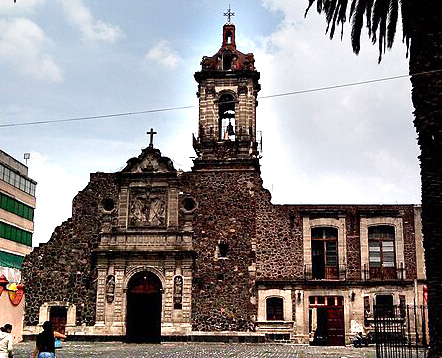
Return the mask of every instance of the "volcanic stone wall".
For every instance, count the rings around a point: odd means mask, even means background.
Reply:
[[[301,279],[303,272],[303,253],[302,230],[302,222],[299,216],[294,216],[292,212],[283,206],[275,206],[270,203],[271,196],[268,190],[263,189],[261,185],[261,190],[257,190],[256,201],[257,199],[257,279],[265,281],[270,280],[284,281],[297,279]]]
[[[24,321],[25,325],[37,325],[39,320],[39,308],[45,302],[57,301],[74,303],[77,308],[77,325],[95,325],[95,309],[97,278],[97,272],[92,251],[98,246],[102,215],[99,204],[106,198],[118,198],[117,192],[116,176],[112,174],[97,173],[91,175],[91,182],[73,199],[73,217],[56,228],[49,242],[36,248],[25,258],[22,268],[22,275],[26,290],[26,305]]]
[[[192,296],[192,322],[193,330],[200,331],[246,331],[255,329],[253,322],[257,311],[254,287],[255,270],[256,202],[258,198],[255,191],[260,190],[260,181],[259,174],[252,172],[207,172],[185,173],[182,177],[183,188],[184,194],[193,196],[198,204],[193,221],[194,237],[194,246],[196,254]],[[217,247],[219,243],[227,244],[227,254],[225,258],[216,258]]]

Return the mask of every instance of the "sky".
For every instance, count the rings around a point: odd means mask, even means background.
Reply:
[[[324,90],[320,89],[408,74],[406,49],[399,29],[394,46],[378,65],[378,48],[363,36],[361,53],[357,57],[351,50],[348,23],[344,28],[344,38],[329,39],[324,18],[313,10],[304,18],[307,0],[195,0],[191,1],[143,0],[16,0],[0,0],[0,149],[22,161],[23,153],[32,153],[27,163],[30,177],[37,181],[34,246],[48,241],[54,229],[71,216],[72,198],[87,185],[90,173],[120,171],[129,158],[138,156],[149,143],[147,132],[152,128],[158,132],[153,144],[174,162],[175,168],[187,171],[192,167],[192,135],[198,128],[197,85],[192,75],[199,70],[202,56],[212,56],[220,49],[224,16],[229,4],[235,14],[232,20],[236,27],[236,47],[245,54],[253,51],[262,89],[258,95],[257,128],[262,134],[261,170],[264,186],[271,191],[273,204],[420,204],[419,152],[413,123],[410,80],[406,77],[392,80]],[[148,112],[133,115],[32,125],[20,124],[118,114],[129,112]],[[152,112],[148,111],[190,106],[191,108]]]

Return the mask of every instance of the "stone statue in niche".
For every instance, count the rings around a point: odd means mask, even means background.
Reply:
[[[165,220],[165,204],[163,200],[159,198],[153,198],[150,204],[149,221],[150,225],[156,226],[161,225],[163,225]]]
[[[181,276],[176,276],[174,279],[174,295],[173,293],[174,307],[176,309],[182,309],[182,302],[183,282],[183,277]]]
[[[108,275],[106,279],[106,298],[108,303],[112,303],[114,299],[115,293],[115,276],[113,275]]]

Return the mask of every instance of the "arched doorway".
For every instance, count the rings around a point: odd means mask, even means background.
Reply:
[[[150,272],[144,271],[136,274],[129,280],[127,294],[127,309],[126,332],[126,339],[130,342],[140,342],[159,343],[161,338],[161,321],[162,299],[162,285],[160,279],[154,274]]]

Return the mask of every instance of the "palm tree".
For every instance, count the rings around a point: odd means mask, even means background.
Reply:
[[[442,302],[437,301],[442,298],[442,99],[442,4],[440,0],[309,0],[309,5],[306,14],[316,1],[317,12],[325,14],[328,34],[333,38],[337,27],[341,27],[341,39],[344,23],[351,20],[351,40],[353,51],[358,55],[362,28],[366,27],[370,39],[379,46],[379,62],[386,49],[392,47],[394,41],[398,19],[402,18],[403,39],[409,51],[409,72],[411,76],[413,105],[415,118],[414,123],[418,136],[418,142],[421,151],[420,160],[422,187],[422,218],[428,290],[428,301],[430,344],[430,358],[442,357]]]

